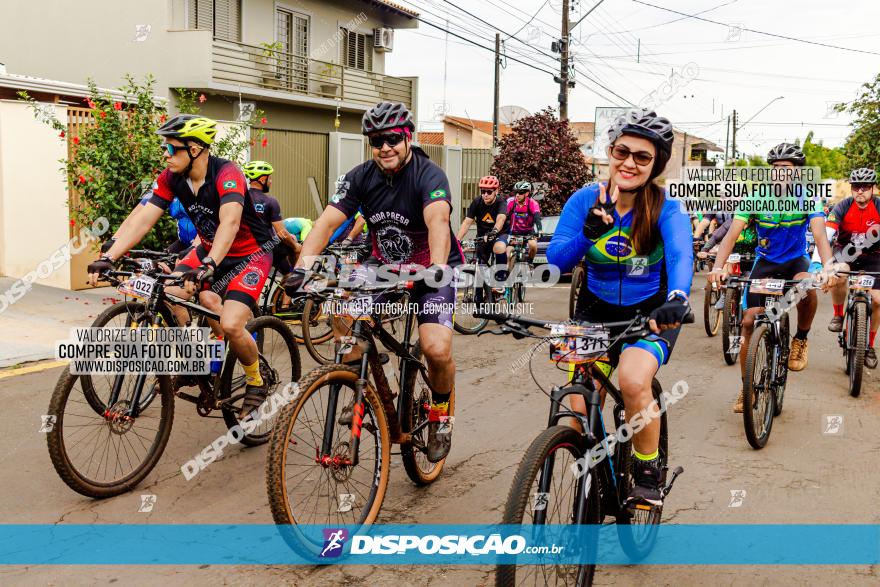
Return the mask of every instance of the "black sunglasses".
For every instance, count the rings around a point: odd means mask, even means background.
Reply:
[[[493,189],[483,189],[481,190],[480,191],[481,195],[490,195],[495,193],[495,190]]]
[[[519,195],[526,194],[530,193],[529,192],[529,190],[517,190],[515,193]]]
[[[611,150],[611,154],[616,160],[625,161],[631,154],[635,163],[640,166],[647,166],[653,160],[654,156],[647,152],[641,151],[630,151],[626,146],[620,145],[615,145]]]
[[[852,183],[851,186],[851,190],[860,192],[865,191],[869,191],[873,189],[874,184],[866,183]]]
[[[400,133],[387,133],[369,137],[369,142],[372,148],[381,149],[386,142],[390,147],[394,147],[403,141],[406,136]]]

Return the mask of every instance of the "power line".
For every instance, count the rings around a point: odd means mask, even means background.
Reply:
[[[519,34],[523,30],[534,20],[544,7],[548,4],[549,0],[545,0],[543,4],[539,7],[532,17],[526,22],[523,25],[520,29],[518,29],[514,35]]]
[[[813,41],[759,30],[741,27],[741,30],[763,35],[812,45],[858,53],[874,55],[880,56],[880,53],[871,51],[846,47]],[[695,15],[685,13],[655,5],[639,0],[632,0],[633,2],[651,7],[660,10],[677,14],[683,16],[729,28],[729,24],[716,21]]]

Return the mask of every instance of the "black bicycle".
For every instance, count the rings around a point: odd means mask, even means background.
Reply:
[[[488,246],[491,242],[486,235],[467,241],[461,242],[469,263],[459,268],[464,285],[456,289],[456,307],[453,326],[456,331],[462,334],[476,334],[485,328],[489,321],[483,318],[479,318],[475,314],[483,304],[507,304],[507,298],[501,293],[493,289],[489,273],[491,268],[477,252],[477,248]],[[490,250],[489,257],[494,259],[494,254]],[[468,250],[473,254],[468,256]]]
[[[374,312],[374,297],[379,296],[389,303],[408,290],[412,282],[372,285],[351,283],[344,286],[329,280],[326,284],[331,295],[327,301],[332,317],[353,323],[349,335],[341,337],[334,363],[316,368],[300,379],[297,399],[282,410],[271,437],[267,459],[267,488],[272,514],[276,524],[290,526],[305,524],[361,525],[373,523],[379,514],[389,480],[392,444],[399,444],[406,473],[417,486],[433,483],[441,473],[446,459],[433,463],[427,460],[427,429],[432,390],[418,341],[413,341],[414,313],[406,313],[401,340],[388,332],[383,321]],[[398,357],[398,394],[393,391],[383,369],[377,341]],[[302,548],[311,553],[320,545],[311,543],[305,536],[289,530],[282,533],[294,548]],[[356,346],[364,353],[357,364],[345,364],[346,358]],[[454,391],[450,398],[449,415],[454,415]]]
[[[507,245],[513,249],[510,259],[511,274],[509,278],[513,279],[513,283],[505,288],[503,297],[508,304],[521,303],[525,301],[526,283],[530,274],[530,267],[527,254],[529,241],[537,238],[537,235],[533,233],[518,235],[510,235]]]
[[[217,409],[229,430],[239,426],[238,413],[245,394],[245,378],[234,351],[228,349],[223,363],[211,374],[183,376],[137,374],[105,375],[71,375],[69,366],[64,369],[54,389],[47,414],[54,418],[54,424],[47,437],[50,458],[61,479],[73,490],[88,497],[103,498],[119,495],[137,486],[154,468],[167,445],[173,422],[175,397],[194,403],[198,414],[207,418]],[[135,260],[123,258],[120,263],[131,271],[109,271],[102,277],[139,301],[124,301],[109,308],[97,317],[93,325],[132,328],[158,328],[178,325],[169,306],[182,306],[203,325],[207,319],[219,320],[219,316],[204,307],[165,293],[167,286],[183,286],[182,279]],[[294,337],[284,322],[272,316],[262,316],[249,321],[245,328],[254,336],[259,352],[260,372],[271,396],[300,377],[300,358]],[[274,419],[270,417],[243,428],[240,442],[248,447],[267,442]],[[197,385],[200,395],[191,395],[179,389]]]
[[[874,285],[875,280],[880,274],[875,272],[842,272],[838,274],[848,276],[848,293],[845,306],[845,317],[843,329],[838,336],[838,341],[843,351],[845,362],[845,371],[849,378],[849,392],[852,397],[860,396],[864,367],[865,354],[868,348],[872,303],[870,292]]]
[[[722,352],[726,364],[733,365],[737,362],[740,353],[742,338],[742,322],[743,316],[742,299],[745,283],[728,280],[724,285],[723,293],[721,326]],[[750,271],[742,272],[742,266],[749,267],[754,257],[735,253],[728,256],[727,264],[729,275],[733,277],[748,277]]]
[[[757,279],[730,277],[728,283],[741,283],[748,286],[747,293],[759,294],[763,297],[765,309],[776,305],[778,312],[761,312],[756,316],[754,329],[748,346],[743,381],[743,420],[746,437],[750,445],[757,450],[763,448],[769,439],[774,418],[782,412],[788,372],[788,362],[790,351],[790,323],[787,308],[782,307],[781,300],[786,288],[799,284],[801,280]]]
[[[575,363],[575,370],[568,384],[553,387],[548,395],[551,401],[548,426],[530,445],[517,470],[506,503],[502,523],[516,525],[601,524],[606,516],[615,517],[620,543],[629,556],[640,560],[653,549],[663,508],[627,501],[634,482],[631,473],[631,440],[618,441],[616,433],[609,434],[602,419],[603,391],[612,397],[614,430],[628,422],[621,393],[594,363],[604,357],[609,348],[622,341],[639,338],[648,334],[647,319],[639,314],[632,321],[598,324],[544,321],[504,314],[485,316],[501,323],[500,329],[481,333],[510,334],[517,338],[544,338],[529,332],[532,327],[551,330],[551,357],[558,363]],[[495,585],[548,584],[551,576],[557,584],[592,585],[596,564],[561,567],[549,563],[545,565],[498,565]],[[667,478],[669,454],[666,402],[660,383],[654,378],[651,390],[660,412],[659,454],[662,467],[661,495],[668,495],[676,478],[684,471],[677,466]],[[586,415],[573,411],[562,403],[568,395],[580,395],[588,408]],[[606,458],[587,467],[591,449],[604,446]],[[593,557],[598,546],[594,541],[581,545],[584,558]],[[575,419],[577,427],[560,424],[563,419]],[[609,332],[621,328],[621,333],[612,340]],[[693,323],[693,315],[689,313],[684,322]]]

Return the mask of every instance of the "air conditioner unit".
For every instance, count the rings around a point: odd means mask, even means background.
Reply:
[[[393,49],[394,29],[390,28],[376,28],[373,35],[374,47],[378,52],[391,52]]]

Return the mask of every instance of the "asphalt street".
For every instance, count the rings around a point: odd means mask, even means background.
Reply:
[[[830,316],[830,298],[823,296],[810,340],[809,365],[805,371],[791,374],[783,413],[775,422],[769,444],[760,452],[748,447],[741,418],[730,409],[740,387],[739,367],[724,365],[719,337],[707,338],[700,317],[682,332],[671,360],[658,374],[665,388],[684,380],[689,393],[669,411],[671,465],[683,465],[685,472],[666,501],[663,522],[670,524],[880,524],[880,468],[876,467],[880,446],[880,382],[874,372],[868,372],[860,398],[849,397],[836,337],[825,329]],[[38,430],[61,368],[55,368],[0,379],[0,397],[4,398],[3,435],[0,445],[4,481],[0,486],[0,523],[173,524],[272,523],[265,486],[266,447],[231,450],[191,481],[184,480],[179,467],[225,430],[221,420],[199,418],[190,403],[178,402],[169,447],[150,476],[132,493],[98,502],[73,493],[57,476],[49,460],[45,438]],[[457,372],[456,428],[452,451],[441,479],[429,487],[417,488],[408,480],[396,456],[392,465],[391,478],[379,523],[498,523],[514,472],[528,444],[545,426],[549,403],[524,369],[510,367],[531,344],[508,336],[455,336],[454,350]],[[0,585],[102,585],[123,582],[145,585],[354,585],[494,585],[493,567],[340,566],[320,567],[272,566],[103,566],[0,567]],[[880,570],[875,566],[600,566],[595,583],[603,585],[880,585]],[[528,300],[536,317],[567,318],[568,286],[561,284],[549,289],[529,289]],[[534,358],[534,373],[545,388],[566,378],[542,354]],[[138,513],[143,493],[157,496],[152,512]],[[694,306],[702,309],[702,277],[695,279]],[[843,416],[835,434],[827,433],[828,416]],[[313,365],[302,348],[305,369]]]

